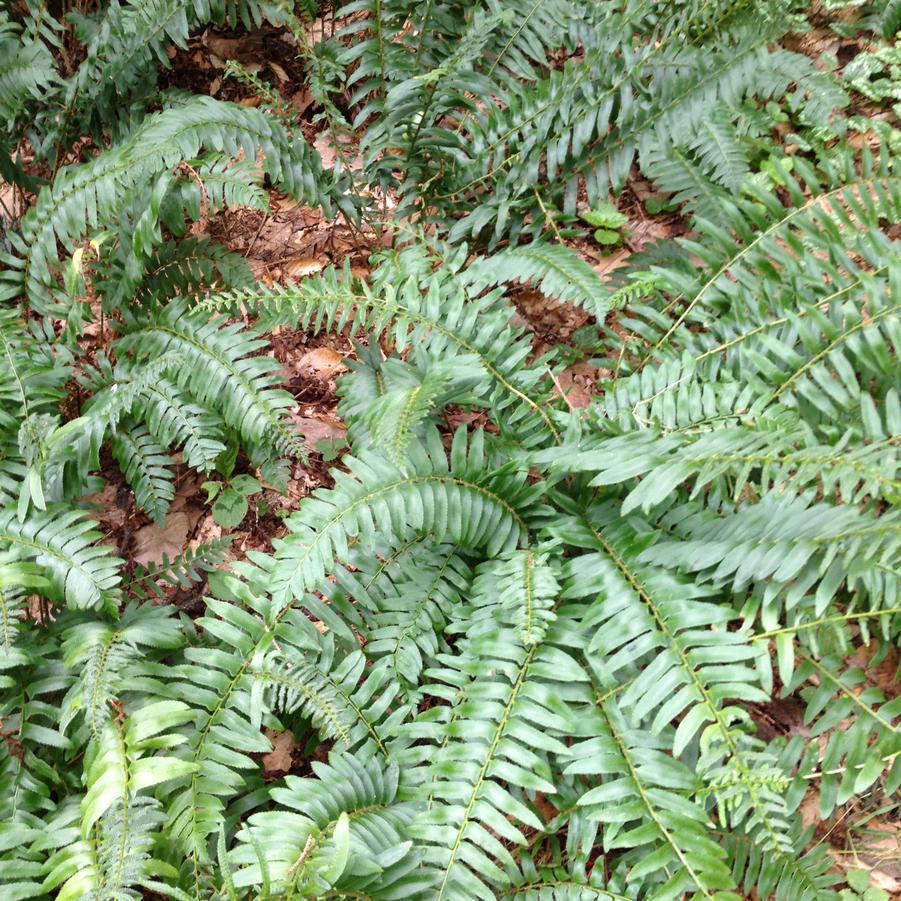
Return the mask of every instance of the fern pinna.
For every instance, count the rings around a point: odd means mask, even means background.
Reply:
[[[833,822],[855,806],[875,810],[901,788],[901,697],[872,667],[895,659],[901,634],[897,359],[899,346],[901,184],[888,142],[851,148],[840,113],[848,98],[835,78],[777,41],[802,23],[794,3],[522,2],[488,4],[358,0],[337,11],[343,27],[302,50],[320,115],[335,138],[360,137],[364,168],[326,167],[255,72],[238,73],[263,99],[255,108],[154,88],[168,47],[206,24],[303,26],[289,5],[265,2],[112,1],[60,21],[33,2],[0,13],[0,46],[17,52],[0,66],[0,115],[53,175],[45,183],[3,137],[0,175],[37,198],[7,235],[0,327],[0,897],[80,899],[584,899],[837,900],[843,877],[799,808]],[[143,514],[164,526],[178,469],[229,472],[236,454],[258,471],[307,457],[266,334],[277,326],[352,339],[356,356],[337,386],[350,447],[322,488],[289,513],[268,554],[252,550],[225,565],[228,538],[134,569],[113,553],[83,500],[115,463]],[[190,227],[231,206],[263,209],[275,189],[385,236],[377,197],[396,197],[394,244],[379,246],[364,277],[348,262],[288,286],[255,284],[244,259]],[[685,217],[685,236],[655,244],[605,280],[567,244],[577,215],[627,184],[634,165]],[[517,282],[582,308],[598,378],[585,407],[574,407],[560,389],[571,348],[537,351],[512,302]],[[774,699],[792,696],[804,714],[795,735],[769,738],[759,726]],[[792,154],[771,142],[773,107],[793,118]],[[275,735],[291,732],[293,754],[281,768],[263,762]],[[869,7],[860,27],[887,29],[897,19],[891,3]],[[173,585],[197,593],[198,618],[165,601]],[[58,66],[63,40],[84,45],[74,70]]]

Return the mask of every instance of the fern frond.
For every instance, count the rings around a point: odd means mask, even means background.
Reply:
[[[300,897],[326,897],[364,894],[373,899],[386,899],[402,891],[406,897],[418,897],[433,884],[406,835],[413,808],[396,802],[399,773],[395,764],[386,766],[375,757],[364,761],[348,754],[332,752],[328,764],[313,763],[315,778],[288,777],[284,786],[271,790],[272,799],[281,809],[255,814],[248,819],[237,835],[239,843],[229,856],[239,867],[234,877],[236,887],[258,886],[266,879],[272,891]],[[259,855],[265,855],[266,877]]]
[[[62,885],[58,897],[68,899],[103,897],[105,892],[118,897],[140,897],[134,887],[149,878],[156,864],[148,854],[153,843],[152,833],[164,820],[154,799],[140,792],[191,771],[184,762],[169,756],[141,756],[145,750],[173,745],[173,736],[165,732],[191,717],[190,707],[178,701],[160,701],[140,708],[131,713],[122,727],[110,721],[89,748],[86,764],[87,790],[81,802],[81,840],[58,852],[48,863],[47,889]]]
[[[386,560],[373,560],[366,555],[355,554],[352,558],[353,570],[338,568],[335,573],[337,583],[357,605],[365,609],[365,655],[370,660],[386,660],[394,679],[400,683],[405,696],[417,695],[420,676],[425,666],[434,662],[443,645],[442,635],[469,587],[472,574],[467,563],[453,546],[430,547],[419,541],[412,541]]]
[[[309,718],[321,736],[335,741],[342,750],[355,750],[366,744],[387,759],[391,759],[390,729],[381,722],[388,715],[388,720],[402,718],[405,710],[397,702],[400,687],[389,681],[387,667],[366,668],[366,659],[361,652],[352,653],[336,662],[334,646],[325,643],[319,660],[314,663],[265,663],[249,671],[250,678],[264,687],[269,710],[288,715],[299,711]]]
[[[225,536],[194,548],[189,548],[170,560],[165,552],[161,563],[150,562],[145,566],[138,566],[123,581],[123,590],[141,600],[145,600],[150,597],[163,597],[163,590],[157,582],[186,589],[202,579],[201,573],[211,572],[223,562],[231,542],[231,536]]]
[[[334,557],[346,555],[349,535],[370,543],[376,533],[401,542],[412,533],[437,531],[450,541],[465,547],[484,546],[490,555],[515,548],[528,532],[528,523],[539,493],[532,487],[525,486],[522,473],[508,467],[493,472],[487,468],[482,432],[467,446],[465,431],[457,430],[449,461],[436,433],[432,432],[426,445],[411,456],[406,472],[400,472],[381,458],[371,454],[343,459],[351,474],[335,472],[336,486],[331,492],[320,491],[287,521],[290,534],[276,543],[276,559],[269,588],[281,604],[317,587],[334,565]]]
[[[118,623],[95,621],[82,622],[68,628],[63,635],[62,650],[64,664],[79,675],[62,702],[60,729],[63,733],[76,715],[82,714],[92,737],[96,738],[115,713],[111,705],[127,688],[126,673],[152,649],[173,650],[185,642],[182,627],[172,615],[172,608],[128,605]]]
[[[564,528],[569,540],[599,551],[572,561],[568,594],[585,597],[602,593],[587,619],[593,630],[586,652],[603,655],[605,672],[613,679],[620,672],[631,673],[638,661],[646,660],[617,701],[630,712],[634,724],[649,718],[651,734],[657,734],[681,716],[672,739],[674,753],[679,755],[702,729],[708,742],[733,746],[735,724],[747,723],[747,712],[734,704],[734,700],[765,702],[768,696],[758,685],[758,676],[750,663],[757,655],[746,634],[725,630],[735,611],[707,600],[714,591],[701,585],[675,579],[663,569],[646,569],[641,565],[651,555],[644,549],[655,536],[619,520],[610,509],[594,508],[588,520]],[[621,631],[603,627],[613,620],[624,623]]]
[[[425,694],[454,701],[452,707],[433,707],[410,728],[436,746],[426,752],[434,763],[425,767],[415,796],[426,802],[424,811],[411,827],[411,835],[424,844],[424,859],[440,873],[433,897],[441,900],[461,897],[494,899],[490,884],[506,884],[505,868],[515,866],[509,847],[526,845],[523,826],[540,832],[544,825],[525,797],[527,792],[555,793],[548,755],[565,753],[565,745],[555,736],[568,730],[567,709],[556,699],[564,684],[585,682],[586,676],[566,651],[552,624],[543,642],[526,649],[513,631],[488,622],[484,633],[471,638],[463,655],[439,655],[440,667],[426,673],[435,683],[424,687]]]
[[[550,390],[544,391],[545,369],[521,366],[531,349],[521,330],[509,326],[511,309],[494,293],[473,301],[452,273],[443,272],[425,281],[425,297],[409,270],[416,262],[403,261],[402,286],[397,286],[394,267],[384,267],[375,290],[363,284],[360,290],[353,290],[349,271],[341,278],[334,269],[320,278],[308,279],[295,286],[220,295],[211,299],[208,306],[229,309],[241,303],[261,312],[267,325],[282,322],[306,329],[349,330],[351,334],[362,332],[375,339],[390,329],[398,353],[411,346],[423,345],[432,359],[458,354],[476,356],[488,377],[484,392],[484,404],[500,422],[502,428],[521,442],[542,442],[559,437],[558,429],[547,409]]]
[[[866,684],[866,675],[858,668],[843,668],[841,660],[833,657],[816,658],[802,652],[801,661],[785,691],[792,691],[810,681],[815,687],[802,691],[807,701],[804,718],[814,742],[813,753],[802,770],[806,776],[818,775],[820,816],[827,819],[837,806],[866,791],[880,778],[885,778],[887,795],[893,795],[901,785],[901,698],[887,700],[878,687]],[[818,737],[829,734],[823,750],[815,743]],[[834,728],[847,719],[851,722],[847,728]]]
[[[539,554],[529,550],[517,551],[482,565],[477,571],[471,590],[473,606],[479,609],[496,607],[505,614],[515,629],[522,644],[527,648],[542,641],[549,625],[555,618],[553,609],[560,589],[547,553]]]
[[[191,402],[170,382],[164,378],[145,388],[142,399],[144,403],[142,413],[149,431],[163,447],[182,446],[184,462],[191,468],[209,472],[217,458],[226,448],[220,439],[223,433],[221,420],[203,408]]]
[[[505,282],[534,283],[544,295],[561,301],[577,303],[602,323],[610,305],[609,292],[595,271],[569,246],[558,244],[534,243],[523,247],[513,247],[490,256],[479,258],[465,270],[463,277],[475,293]]]
[[[42,569],[49,583],[44,593],[54,601],[63,602],[75,609],[115,607],[121,560],[111,555],[110,548],[94,543],[102,536],[92,528],[94,523],[79,511],[64,506],[59,508],[48,507],[46,511],[33,511],[24,522],[19,522],[14,511],[0,511],[0,544],[12,548],[27,559],[33,559]]]
[[[8,126],[22,114],[29,101],[42,99],[47,90],[59,80],[52,54],[43,42],[21,34],[19,26],[9,21],[4,10],[0,15],[0,100],[0,120]]]
[[[137,504],[160,526],[165,521],[166,513],[175,492],[173,467],[175,462],[165,454],[165,450],[143,426],[126,420],[120,424],[112,439],[112,451],[127,481],[134,491]]]
[[[720,516],[704,510],[685,521],[685,531],[675,527],[685,540],[665,539],[643,553],[643,561],[704,574],[703,580],[730,585],[739,592],[752,582],[768,585],[764,598],[765,609],[778,602],[790,609],[809,591],[814,591],[816,616],[821,614],[842,586],[853,595],[859,595],[870,609],[876,609],[895,596],[892,570],[897,568],[901,539],[897,510],[879,517],[867,509],[813,503],[810,496],[780,496],[775,493],[766,496],[758,503],[724,510]]]
[[[169,353],[176,353],[185,363],[173,373],[179,387],[215,411],[253,447],[262,450],[268,446],[277,452],[305,458],[303,445],[286,415],[286,410],[294,405],[294,398],[286,392],[273,387],[280,382],[274,373],[279,367],[271,357],[254,355],[265,343],[254,330],[246,330],[238,323],[227,324],[223,317],[208,318],[199,313],[188,312],[184,301],[175,301],[131,329],[118,341],[122,352],[134,351],[137,363]]]
[[[258,147],[263,150],[268,170],[274,179],[284,181],[288,190],[301,189],[283,156],[288,153],[280,126],[257,110],[242,108],[198,95],[188,102],[149,116],[128,140],[85,164],[60,168],[53,183],[39,193],[36,205],[23,217],[21,237],[14,236],[14,246],[19,257],[4,276],[1,295],[10,298],[23,291],[34,308],[49,312],[54,291],[52,272],[57,256],[57,242],[70,249],[89,231],[116,219],[119,205],[140,185],[150,184],[182,162],[196,158],[201,147],[235,156],[240,150],[253,159]]]
[[[695,891],[702,898],[722,898],[734,885],[724,850],[710,836],[711,827],[705,807],[685,797],[697,789],[696,777],[683,763],[667,755],[674,739],[669,733],[656,736],[631,728],[622,711],[622,703],[611,697],[604,701],[599,700],[591,724],[586,724],[586,732],[595,736],[577,743],[568,751],[567,774],[603,776],[603,781],[583,794],[577,802],[604,825],[603,846],[605,850],[625,849],[631,863],[629,881],[640,881],[654,877],[663,883],[659,891],[676,896]]]

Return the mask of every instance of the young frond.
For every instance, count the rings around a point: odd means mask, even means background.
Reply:
[[[148,562],[146,566],[137,566],[132,573],[123,578],[122,590],[140,600],[145,600],[151,597],[162,597],[164,593],[164,586],[177,586],[184,589],[203,580],[202,573],[208,573],[214,570],[224,561],[231,542],[231,536],[225,536],[194,548],[190,548],[171,559],[164,553],[161,563]]]
[[[285,785],[271,790],[271,797],[279,809],[251,815],[236,835],[239,843],[228,857],[238,868],[232,877],[237,888],[267,884],[272,892],[300,898],[340,897],[345,896],[384,899],[401,896],[418,898],[434,884],[428,869],[423,870],[418,853],[407,838],[407,827],[414,811],[411,806],[397,803],[399,773],[396,764],[385,765],[375,757],[364,761],[347,753],[332,752],[328,764],[313,763],[314,778],[287,777]]]
[[[556,618],[553,611],[560,588],[555,575],[555,567],[549,560],[549,554],[522,549],[484,564],[478,568],[471,590],[473,606],[483,615],[484,608],[489,608],[493,614],[504,618],[516,629],[519,639],[527,648],[542,641],[549,625]]]
[[[178,744],[178,736],[168,731],[188,720],[192,715],[191,709],[181,701],[171,700],[148,704],[131,712],[123,727],[110,720],[89,747],[85,766],[87,790],[81,801],[81,840],[74,842],[48,861],[47,889],[62,885],[57,897],[73,900],[83,898],[100,899],[104,897],[136,898],[141,896],[133,888],[150,879],[159,864],[150,858],[153,834],[165,822],[156,800],[141,792],[190,772],[190,765],[171,756],[144,755],[146,751]]]
[[[82,715],[91,735],[97,737],[105,725],[116,714],[111,703],[128,690],[126,675],[149,651],[158,650],[172,651],[184,643],[183,629],[168,607],[145,606],[129,605],[117,622],[84,621],[71,626],[63,633],[62,651],[64,663],[79,675],[61,705],[63,713],[60,723],[61,732],[77,715]]]

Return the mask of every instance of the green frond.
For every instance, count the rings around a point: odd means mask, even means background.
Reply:
[[[544,443],[559,437],[558,429],[548,411],[550,392],[544,385],[546,369],[521,365],[532,350],[522,331],[510,326],[511,307],[500,301],[498,291],[474,300],[452,272],[445,272],[426,279],[422,287],[411,275],[424,261],[411,251],[410,257],[397,260],[400,271],[388,264],[378,271],[374,289],[362,283],[356,290],[348,270],[342,276],[335,270],[292,286],[220,295],[209,300],[210,307],[232,309],[242,303],[259,312],[267,325],[282,323],[317,332],[324,329],[366,334],[372,341],[387,332],[391,336],[399,353],[409,347],[421,346],[434,360],[456,355],[475,355],[487,377],[482,395],[484,406],[489,409],[504,431],[521,442]]]
[[[571,248],[561,244],[534,243],[526,246],[510,248],[488,257],[479,258],[465,270],[463,277],[475,293],[502,283],[522,282],[534,284],[545,295],[556,300],[575,303],[594,315],[598,322],[602,322],[609,307],[609,292],[593,268]]]
[[[683,763],[667,754],[673,742],[672,734],[654,735],[631,727],[621,709],[626,702],[611,698],[598,702],[590,722],[583,723],[584,733],[594,736],[574,744],[567,753],[566,774],[603,777],[603,781],[586,790],[577,802],[603,825],[603,850],[623,849],[630,864],[628,879],[632,883],[655,882],[663,884],[655,887],[662,897],[675,897],[695,891],[699,897],[723,899],[737,896],[726,893],[735,888],[725,852],[710,835],[713,826],[703,805],[689,799],[698,788],[697,777]]]
[[[110,897],[137,898],[141,895],[133,888],[147,880],[159,865],[149,857],[154,832],[164,822],[157,801],[141,792],[191,771],[185,763],[173,757],[155,755],[141,756],[144,751],[177,744],[177,736],[166,732],[191,718],[191,708],[178,701],[162,701],[146,705],[130,713],[123,726],[108,722],[88,749],[86,767],[87,790],[81,802],[81,838],[59,852],[48,861],[47,889],[61,886],[57,897],[67,900]]]
[[[653,427],[599,440],[595,450],[580,450],[572,445],[537,455],[539,460],[550,460],[559,471],[597,473],[589,484],[599,486],[627,483],[631,487],[623,502],[623,514],[639,507],[646,512],[670,498],[679,486],[691,487],[692,500],[712,485],[737,502],[752,488],[759,496],[773,492],[801,492],[813,485],[826,497],[841,498],[852,504],[870,498],[898,499],[901,483],[897,476],[899,461],[897,444],[891,439],[851,448],[847,440],[838,445],[814,445],[804,430],[779,430],[777,420],[769,428],[765,422],[756,428],[743,425],[727,425],[704,432],[703,427],[666,433]],[[634,478],[642,480],[631,488]]]
[[[457,430],[449,460],[436,433],[432,433],[426,445],[410,457],[406,471],[400,471],[377,454],[343,459],[350,473],[334,471],[335,489],[315,492],[287,522],[290,534],[276,542],[276,558],[269,587],[274,597],[284,603],[314,589],[333,568],[335,556],[346,557],[349,536],[360,542],[372,542],[375,535],[392,536],[398,543],[415,532],[437,532],[450,541],[465,547],[484,547],[490,556],[517,547],[528,533],[528,519],[533,516],[538,492],[525,484],[522,471],[509,466],[493,471],[487,466],[482,432],[476,433],[474,440],[467,446],[465,430]]]
[[[19,27],[7,19],[5,11],[0,13],[0,88],[0,120],[7,126],[22,114],[30,100],[40,100],[58,78],[52,54],[42,41],[30,39],[20,33]]]
[[[542,641],[549,625],[555,618],[553,611],[560,589],[555,573],[555,566],[549,562],[549,555],[528,550],[514,552],[481,565],[478,569],[471,590],[473,606],[479,609],[493,608],[508,620],[515,629],[522,644],[527,648]]]
[[[63,602],[75,609],[115,607],[118,592],[120,560],[111,555],[110,548],[95,543],[103,536],[92,528],[94,523],[79,511],[65,506],[59,508],[49,507],[44,511],[33,511],[23,523],[19,521],[14,510],[0,511],[0,546],[5,546],[26,559],[33,559],[40,567],[49,585],[40,591],[54,601]]]
[[[235,429],[252,448],[273,448],[278,453],[305,458],[305,449],[285,412],[294,405],[293,396],[275,387],[280,382],[274,373],[280,367],[271,357],[254,355],[265,344],[256,331],[243,329],[240,323],[226,323],[223,316],[210,319],[198,312],[188,312],[185,301],[174,301],[128,331],[119,341],[120,352],[134,352],[136,361],[141,362],[167,354],[177,354],[184,363],[172,372],[179,388],[218,412],[229,426]]]
[[[453,546],[446,545],[433,548],[417,540],[401,546],[397,553],[382,561],[360,553],[352,556],[353,569],[337,568],[335,578],[342,591],[352,598],[355,605],[364,609],[366,657],[371,660],[384,660],[407,698],[418,693],[418,686],[424,667],[434,663],[440,650],[444,648],[443,633],[469,588],[472,575],[469,565]]]
[[[191,468],[209,472],[217,457],[226,449],[222,441],[223,432],[221,420],[203,408],[187,399],[173,384],[164,378],[147,385],[143,392],[144,407],[142,411],[148,430],[163,447],[181,446],[184,462]]]
[[[359,425],[365,425],[372,446],[385,452],[396,466],[404,469],[410,442],[419,439],[430,421],[435,419],[435,411],[442,409],[468,384],[479,379],[478,359],[472,355],[431,363],[423,374],[395,359],[385,360],[374,374],[375,383],[382,389],[374,398],[358,395],[361,379],[359,369],[355,371],[355,391],[345,394],[340,411],[352,430],[357,425],[354,436],[356,445],[366,447]]]
[[[335,661],[335,646],[326,643],[319,658],[315,663],[284,661],[266,661],[248,671],[251,680],[262,686],[269,710],[286,715],[299,711],[312,722],[313,726],[324,739],[331,739],[339,749],[351,751],[366,745],[376,750],[387,759],[391,759],[390,725],[383,724],[382,720],[395,721],[404,716],[405,710],[398,702],[399,686],[389,681],[387,666],[367,668],[365,656],[359,651]]]
[[[833,870],[830,858],[822,844],[815,844],[813,848],[801,855],[793,854],[775,854],[769,849],[761,848],[745,836],[737,834],[726,838],[726,848],[732,858],[734,876],[746,893],[755,889],[759,897],[772,897],[804,901],[831,901],[837,896],[832,887],[840,880]],[[803,830],[798,823],[789,837],[792,848],[808,847],[810,838],[810,830]]]
[[[153,307],[168,298],[177,295],[197,297],[216,286],[236,289],[249,287],[252,281],[249,266],[243,257],[203,238],[188,237],[179,242],[169,241],[158,247],[146,262],[141,282],[137,290],[136,298],[144,307]]]
[[[170,560],[165,552],[160,563],[149,562],[146,566],[138,566],[123,579],[122,590],[142,601],[152,597],[162,597],[164,592],[162,585],[175,586],[185,589],[202,580],[202,573],[209,573],[224,562],[231,540],[231,536],[225,536],[194,548],[189,548]]]
[[[424,687],[425,694],[451,702],[451,706],[435,706],[426,711],[409,727],[410,734],[427,739],[432,746],[420,751],[423,767],[414,797],[424,803],[424,810],[411,826],[411,835],[424,845],[424,860],[440,872],[434,899],[495,898],[491,884],[506,884],[505,868],[515,866],[510,848],[527,845],[523,829],[543,830],[543,821],[525,797],[530,792],[556,793],[548,757],[566,753],[560,738],[571,726],[568,705],[558,697],[566,684],[584,684],[587,677],[569,653],[552,623],[543,642],[525,649],[515,632],[491,622],[490,616],[468,640],[463,654],[439,655],[439,665],[425,674],[434,681]]]
[[[234,157],[240,150],[253,159],[258,148],[263,150],[268,170],[273,179],[283,182],[289,192],[303,189],[283,158],[286,138],[277,123],[253,108],[243,108],[197,95],[188,102],[149,116],[124,143],[84,164],[60,168],[53,183],[40,191],[36,204],[22,219],[22,236],[12,236],[18,258],[3,277],[2,295],[9,298],[23,291],[33,307],[43,312],[52,309],[53,284],[52,271],[57,259],[57,243],[70,248],[88,232],[116,219],[119,206],[137,186],[152,183],[164,173],[170,172],[182,162],[196,158],[202,147]]]
[[[878,517],[872,510],[812,502],[810,495],[794,496],[772,493],[753,505],[743,505],[720,512],[701,511],[684,520],[685,531],[675,526],[681,538],[663,539],[641,555],[645,562],[703,574],[703,581],[731,585],[734,591],[741,591],[752,582],[768,586],[764,598],[765,609],[778,601],[790,610],[808,591],[814,592],[816,616],[822,613],[842,586],[853,595],[859,595],[871,609],[892,605],[897,593],[892,572],[897,570],[901,539],[897,510]]]
[[[351,896],[379,899],[399,896],[417,897],[432,884],[428,870],[423,870],[418,855],[405,835],[413,812],[411,806],[397,803],[399,771],[395,765],[385,765],[376,758],[363,761],[349,754],[332,752],[328,764],[313,763],[315,778],[287,777],[284,786],[273,789],[270,796],[279,809],[251,815],[236,835],[239,843],[229,856],[238,868],[233,876],[236,887],[258,886],[267,878],[271,891],[285,896],[319,898]],[[268,876],[263,877],[263,857]]]
[[[17,558],[21,552],[7,553],[0,557],[0,648],[3,652],[0,662],[0,671],[31,663],[33,654],[29,652],[27,637],[26,610],[26,589],[43,589],[48,585],[40,567],[33,563],[24,562]],[[0,684],[4,677],[0,676]]]
[[[857,668],[844,668],[840,659],[826,656],[819,659],[802,653],[801,660],[786,691],[793,691],[810,681],[814,687],[802,690],[807,702],[804,717],[812,742],[811,752],[802,770],[806,778],[816,778],[818,783],[821,815],[824,819],[830,816],[837,805],[845,804],[852,797],[863,793],[879,779],[884,777],[886,793],[891,797],[901,785],[901,698],[887,700],[879,688],[867,682],[865,673]],[[818,736],[828,736],[823,750],[817,743]],[[851,724],[844,728],[844,720],[849,720]],[[843,728],[836,728],[842,722]]]
[[[165,448],[160,445],[144,426],[124,420],[112,437],[112,450],[126,480],[134,492],[137,505],[142,509],[160,526],[164,522],[169,505],[175,493],[174,476],[174,461],[165,454]]]
[[[679,723],[672,737],[673,752],[678,756],[701,731],[704,743],[734,747],[733,731],[747,722],[747,714],[735,701],[765,702],[769,696],[759,687],[758,678],[751,662],[758,655],[745,633],[726,630],[735,611],[709,600],[714,591],[702,585],[675,578],[664,569],[644,567],[650,545],[655,556],[659,554],[651,529],[637,529],[608,508],[593,508],[588,519],[559,527],[561,537],[596,552],[572,560],[567,595],[579,597],[598,597],[587,616],[586,627],[591,629],[587,653],[602,656],[605,674],[613,680],[621,673],[633,676],[617,702],[629,711],[633,724],[649,719],[651,734],[658,734],[675,721]],[[614,630],[609,625],[614,621],[622,626]]]
[[[92,737],[96,738],[115,712],[111,703],[129,689],[124,675],[151,651],[178,649],[184,642],[183,629],[168,607],[128,605],[118,622],[84,621],[71,626],[63,633],[62,650],[64,664],[78,674],[61,705],[63,711],[59,728],[64,734],[68,725],[76,716],[82,715]]]

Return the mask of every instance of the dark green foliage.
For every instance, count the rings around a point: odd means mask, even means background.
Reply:
[[[34,206],[9,228],[0,291],[0,771],[0,898],[293,898],[428,901],[738,900],[833,901],[840,878],[798,811],[812,785],[825,821],[901,787],[901,703],[860,666],[885,660],[901,637],[898,388],[901,184],[889,146],[849,147],[837,79],[778,42],[804,23],[794,3],[525,0],[480,3],[358,0],[339,11],[344,30],[309,47],[292,8],[249,1],[113,0],[59,22],[33,2],[0,15],[0,117],[13,137],[0,139],[1,176],[37,192]],[[350,450],[331,473],[334,485],[302,500],[264,553],[224,539],[136,569],[113,556],[90,514],[106,460],[115,461],[141,512],[161,525],[184,470],[219,474],[219,498],[287,478],[289,460],[307,457],[265,333],[276,325],[349,336],[357,356],[337,387]],[[366,165],[325,170],[280,95],[247,69],[231,71],[264,99],[259,109],[155,89],[168,50],[209,24],[249,27],[266,19],[299,33],[317,113],[333,139],[360,138]],[[397,197],[394,237],[360,277],[348,263],[286,287],[254,285],[245,260],[190,227],[229,207],[267,208],[267,183],[365,227],[380,215],[373,188]],[[537,354],[510,296],[516,282],[583,308],[599,378],[587,408],[570,408],[559,380],[574,352]],[[616,199],[635,166],[685,219],[685,236],[650,247],[605,281],[563,238],[628,241],[632,204]],[[757,725],[778,695],[802,700],[804,724],[795,737],[766,740]],[[43,186],[13,154],[24,136],[53,175]],[[881,3],[860,22],[891,30],[897,4]],[[72,72],[57,67],[62,38],[84,50]],[[173,587],[198,594],[185,611],[164,600]],[[790,155],[768,136],[790,121]]]

